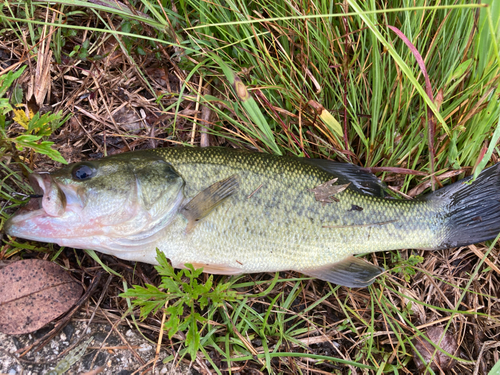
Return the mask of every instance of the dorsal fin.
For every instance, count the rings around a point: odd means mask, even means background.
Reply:
[[[369,195],[380,197],[385,197],[387,189],[384,183],[383,183],[374,175],[366,171],[361,167],[347,163],[343,163],[322,159],[312,159],[302,158],[303,162],[317,167],[327,172],[338,179],[338,184],[341,185],[351,183],[350,188]]]

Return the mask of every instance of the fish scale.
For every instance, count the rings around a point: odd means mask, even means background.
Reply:
[[[418,220],[434,214],[432,206],[423,202],[409,204],[404,201],[398,201],[358,194],[348,189],[338,195],[339,202],[327,204],[316,201],[310,190],[332,178],[331,174],[292,158],[285,159],[267,154],[238,152],[232,153],[224,149],[185,149],[172,148],[154,150],[157,154],[169,161],[187,183],[187,196],[191,197],[211,184],[235,174],[239,175],[241,190],[202,220],[190,234],[184,236],[185,221],[182,217],[170,227],[160,247],[171,259],[177,259],[179,263],[212,263],[217,261],[248,272],[312,268],[340,261],[348,255],[403,247],[432,248],[439,242],[439,223],[428,220]],[[352,205],[363,207],[363,211],[351,211]],[[391,221],[396,222],[383,225],[375,224]]]
[[[368,286],[384,270],[351,255],[404,248],[439,249],[470,244],[493,238],[500,232],[500,163],[482,172],[474,182],[470,178],[457,182],[419,199],[408,201],[384,197],[384,187],[376,177],[353,165],[322,160],[286,157],[221,148],[184,148],[180,147],[140,151],[115,155],[98,160],[75,163],[48,175],[35,173],[30,177],[39,198],[5,222],[4,230],[9,235],[78,248],[88,248],[129,260],[156,264],[156,248],[165,253],[175,267],[184,267],[186,263],[203,268],[205,272],[224,274],[293,270],[328,281],[351,287]]]

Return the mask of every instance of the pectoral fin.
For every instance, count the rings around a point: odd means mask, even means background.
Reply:
[[[217,182],[204,189],[188,202],[185,206],[181,208],[180,212],[188,221],[187,231],[189,232],[196,223],[208,214],[224,200],[232,195],[237,191],[239,184],[237,175],[233,175],[223,180]]]
[[[373,283],[377,276],[384,272],[383,268],[374,265],[359,258],[352,256],[350,256],[342,261],[323,267],[314,269],[302,270],[300,272],[313,277],[340,285],[353,288],[360,288],[369,286]]]

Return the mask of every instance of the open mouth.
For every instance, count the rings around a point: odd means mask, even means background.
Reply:
[[[65,216],[66,202],[66,196],[57,183],[48,173],[34,173],[29,176],[30,183],[34,191],[28,203],[6,222],[3,228],[6,234],[13,236],[42,241],[52,239],[59,235],[59,229],[61,221]]]
[[[31,195],[31,198],[27,205],[23,208],[23,211],[32,211],[40,209],[43,209],[48,216],[61,216],[64,212],[66,205],[66,197],[64,193],[53,180],[49,174],[44,174],[34,173],[29,176],[29,180],[35,194]]]
[[[29,177],[30,184],[33,189],[34,194],[27,195],[30,199],[27,204],[19,209],[19,213],[34,211],[42,208],[42,200],[44,192],[37,180],[32,174]]]

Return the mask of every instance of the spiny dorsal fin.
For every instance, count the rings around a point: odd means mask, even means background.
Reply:
[[[225,199],[229,197],[235,193],[239,187],[238,176],[234,175],[217,182],[204,189],[188,202],[185,206],[181,208],[180,212],[188,221],[187,231],[189,232],[196,223],[208,214]]]
[[[376,278],[384,271],[384,269],[354,256],[350,256],[339,262],[318,268],[306,270],[301,270],[300,272],[313,277],[340,285],[353,288],[359,288],[366,287],[372,284]]]
[[[369,195],[380,197],[385,197],[386,195],[387,187],[374,175],[364,170],[360,167],[349,163],[341,163],[323,159],[309,159],[303,158],[302,161],[308,164],[319,168],[329,173],[334,177],[338,178],[338,184],[342,185],[344,184],[351,183],[350,188]]]

